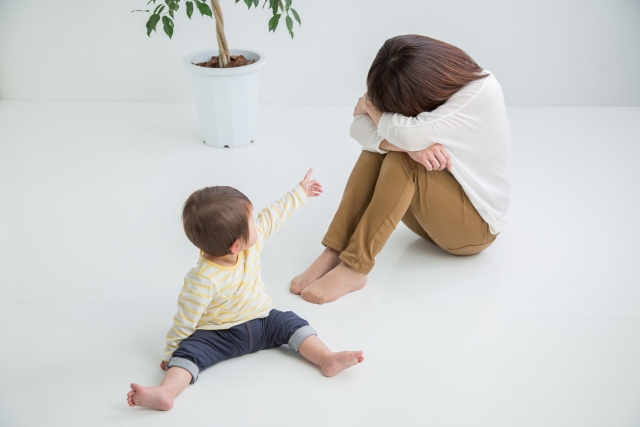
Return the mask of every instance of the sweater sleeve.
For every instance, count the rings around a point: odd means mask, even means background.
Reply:
[[[301,185],[297,185],[294,189],[288,192],[279,200],[275,202],[268,207],[260,211],[255,222],[259,237],[258,242],[260,246],[268,239],[290,218],[293,213],[307,203],[308,197]]]
[[[406,151],[418,151],[438,143],[438,138],[446,128],[451,127],[450,120],[444,119],[444,123],[433,120],[424,113],[414,117],[410,117],[395,113],[383,113],[377,129],[378,136],[382,139],[386,139],[390,143]]]
[[[384,154],[388,152],[379,148],[380,143],[385,139],[379,135],[375,124],[369,115],[356,115],[353,120],[350,129],[350,136],[362,146],[363,150]]]
[[[460,130],[477,127],[479,118],[477,112],[478,102],[473,102],[483,90],[488,79],[484,78],[470,83],[453,95],[443,104],[430,112],[423,112],[414,117],[405,116],[401,114],[384,112],[379,121],[377,131],[379,137],[385,139],[390,143],[406,151],[419,151],[437,143],[445,145],[444,141],[458,134]]]
[[[216,293],[215,285],[211,281],[204,277],[189,271],[185,278],[183,286],[178,299],[178,309],[173,319],[173,324],[168,333],[166,339],[166,346],[164,351],[163,360],[167,362],[183,340],[193,334],[200,319]]]

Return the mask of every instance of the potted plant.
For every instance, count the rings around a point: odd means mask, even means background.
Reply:
[[[210,5],[204,0],[149,0],[147,4],[155,6],[153,10],[138,10],[133,12],[148,12],[150,16],[146,24],[147,35],[156,30],[157,25],[161,22],[166,35],[171,38],[174,31],[174,16],[183,4],[189,20],[196,8],[204,16],[215,18],[218,49],[208,49],[187,55],[184,59],[185,66],[191,72],[202,138],[207,145],[218,147],[234,147],[245,146],[256,140],[259,91],[259,71],[266,63],[266,56],[260,52],[238,49],[229,49],[225,32],[222,11],[218,0],[210,0]],[[301,25],[299,14],[291,7],[292,0],[265,0],[262,6],[272,10],[272,15],[268,22],[268,32],[275,31],[280,20],[284,19],[288,31],[293,40],[293,18]],[[259,0],[243,0],[249,8],[259,6]]]

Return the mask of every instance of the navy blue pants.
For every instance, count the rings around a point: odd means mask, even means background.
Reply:
[[[190,336],[182,341],[169,360],[168,367],[179,367],[188,371],[192,376],[191,385],[197,380],[199,372],[221,361],[266,349],[271,349],[287,343],[293,351],[297,352],[300,345],[305,339],[312,335],[317,335],[316,331],[303,319],[292,312],[282,312],[274,309],[269,312],[268,317],[255,319],[228,329],[218,330],[197,330]]]

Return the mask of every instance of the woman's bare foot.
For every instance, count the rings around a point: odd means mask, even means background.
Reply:
[[[330,377],[334,376],[344,370],[362,362],[364,358],[362,351],[345,351],[343,352],[333,353],[328,357],[322,361],[321,366],[322,371],[325,376]]]
[[[326,274],[303,289],[300,294],[306,301],[317,304],[322,304],[335,301],[344,295],[350,292],[362,289],[366,285],[367,275],[360,273],[353,269],[343,262]]]
[[[312,283],[320,278],[340,264],[339,254],[340,253],[330,248],[326,247],[319,257],[301,274],[297,276],[291,281],[290,290],[295,294],[300,294],[302,290]]]
[[[132,383],[131,386],[131,390],[127,395],[127,401],[130,407],[137,406],[152,408],[166,411],[171,409],[173,407],[174,397],[171,392],[162,386],[156,387],[144,387],[138,384]]]

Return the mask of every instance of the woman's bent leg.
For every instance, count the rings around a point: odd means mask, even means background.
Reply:
[[[412,168],[412,161],[407,154],[391,152],[385,156],[371,199],[365,211],[360,217],[347,246],[341,253],[339,258],[344,262],[304,289],[301,293],[304,299],[310,302],[321,304],[333,301],[350,292],[361,289],[366,283],[366,276],[374,265],[374,258],[380,251],[397,224],[404,216],[413,198],[415,172]]]
[[[348,246],[341,252],[340,259],[350,267],[363,274],[369,274],[375,263],[374,258],[382,249],[391,234],[406,213],[414,197],[415,187],[416,169],[419,164],[413,161],[406,153],[392,152],[387,154],[382,165],[372,200],[351,237]]]
[[[412,231],[421,237],[433,243],[433,241],[424,229],[412,211],[410,207],[407,211],[401,221]],[[417,197],[414,193],[414,199]]]
[[[415,216],[417,223],[422,227],[433,242],[446,251],[455,255],[471,255],[476,254],[491,245],[497,236],[491,234],[489,226],[479,214],[460,185],[453,176],[445,171],[429,172],[419,164],[416,185],[416,193],[409,209]]]
[[[316,280],[322,277],[340,263],[339,254],[348,243],[355,229],[371,200],[378,176],[384,159],[384,155],[367,151],[363,151],[355,165],[348,180],[341,202],[337,211],[322,242],[326,247],[320,256],[301,274],[297,276],[291,281],[290,288],[291,292],[298,294],[306,287]]]
[[[338,252],[342,252],[347,245],[371,201],[385,156],[381,154],[366,151],[362,151],[359,158],[354,167],[347,182],[341,201],[327,232],[322,240],[322,244],[333,249]]]
[[[380,251],[399,222],[404,219],[413,231],[436,244],[450,253],[458,255],[472,255],[488,247],[497,237],[490,234],[488,224],[483,220],[470,202],[459,183],[446,171],[428,171],[420,164],[414,161],[406,153],[388,153],[384,160],[372,199],[352,235],[348,245],[341,253],[339,257],[343,262],[324,276],[303,290],[302,295],[308,302],[321,303],[333,301],[347,293],[362,288],[366,282],[366,276],[373,267],[375,257]]]

